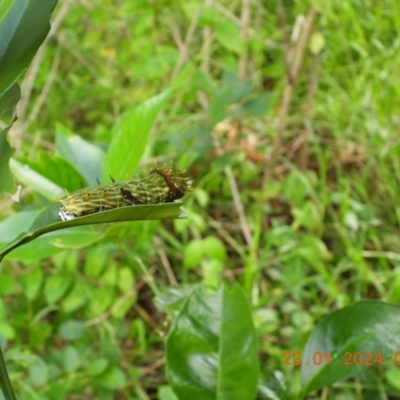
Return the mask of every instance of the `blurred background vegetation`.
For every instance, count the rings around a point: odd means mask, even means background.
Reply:
[[[283,351],[301,350],[312,328],[321,317],[356,300],[368,298],[397,303],[400,296],[399,214],[399,117],[400,5],[397,1],[347,0],[319,1],[253,0],[232,1],[64,0],[54,9],[52,30],[21,81],[22,97],[18,107],[18,120],[9,133],[16,159],[38,171],[55,155],[55,133],[70,130],[106,151],[114,123],[124,111],[173,86],[177,91],[160,113],[139,172],[158,162],[175,161],[194,178],[195,187],[185,206],[189,220],[135,222],[93,228],[93,233],[82,245],[72,239],[57,243],[57,237],[33,242],[29,251],[22,247],[7,257],[0,273],[0,335],[11,347],[6,356],[14,365],[11,373],[21,399],[141,399],[166,398],[163,341],[171,322],[154,306],[153,295],[172,285],[202,282],[209,284],[240,282],[250,296],[259,340],[262,375],[280,368],[294,392],[299,388],[299,373],[296,367],[282,366]],[[398,375],[389,368],[373,368],[363,375],[307,397],[337,399],[391,398],[400,394]],[[33,212],[52,203],[29,185],[25,185],[19,205],[3,196],[0,200],[0,214],[3,220],[19,211]],[[57,181],[57,167],[51,172]],[[78,189],[80,180],[70,183]]]

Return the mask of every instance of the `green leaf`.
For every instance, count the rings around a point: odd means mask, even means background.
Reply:
[[[9,295],[13,293],[15,288],[15,280],[9,275],[3,272],[4,273],[0,273],[0,295]]]
[[[166,342],[167,370],[170,384],[179,398],[195,400],[218,399],[230,400],[255,399],[259,371],[257,355],[257,339],[248,302],[241,288],[237,285],[228,290],[224,285],[218,292],[211,293],[202,287],[196,287],[182,306],[169,335]]]
[[[222,242],[217,238],[213,236],[209,236],[203,239],[203,250],[206,255],[211,259],[216,260],[221,262],[225,262],[227,256],[226,255],[226,251],[224,246]]]
[[[104,388],[111,389],[123,389],[126,385],[126,379],[124,373],[118,366],[113,366],[107,370],[101,375],[97,379],[98,385]]]
[[[232,51],[237,54],[240,55],[243,50],[243,42],[240,37],[240,31],[239,27],[234,24],[233,22],[229,21],[224,21],[226,22],[221,22],[216,26],[215,31],[215,36],[218,42],[228,50]]]
[[[154,298],[154,303],[159,310],[167,312],[172,316],[178,311],[182,304],[193,290],[193,285],[182,285],[178,286],[169,286],[166,288]]]
[[[0,96],[13,84],[28,66],[39,47],[47,35],[50,29],[49,18],[58,0],[15,0],[12,2],[0,2],[0,95]]]
[[[155,297],[154,302],[156,306],[159,310],[167,312],[172,315],[178,311],[182,304],[193,290],[193,285],[182,285],[178,286],[170,286],[166,288],[159,294]]]
[[[67,340],[75,340],[79,339],[84,335],[85,331],[85,327],[83,323],[79,321],[75,320],[69,320],[62,323],[59,328],[59,332],[60,336]]]
[[[48,379],[48,369],[47,365],[44,360],[36,356],[34,360],[31,364],[29,370],[28,382],[37,387],[42,385],[46,383]]]
[[[243,106],[244,111],[245,111],[252,115],[256,117],[261,117],[270,109],[270,105],[273,95],[271,92],[267,92],[255,96],[245,102]]]
[[[85,261],[84,267],[85,275],[91,278],[97,278],[100,274],[104,268],[107,262],[108,258],[108,251],[107,247],[99,245],[101,246],[92,247],[92,248],[88,250]]]
[[[391,364],[395,361],[396,353],[400,346],[400,306],[374,301],[360,301],[333,313],[326,317],[317,325],[309,338],[302,356],[301,377],[305,393],[311,392],[332,384],[340,380],[354,376],[358,374],[367,368],[367,360],[372,365],[379,365],[379,352],[386,363],[388,359]],[[400,353],[398,353],[398,361],[400,361]]]
[[[130,291],[134,286],[134,277],[132,271],[129,267],[122,267],[118,268],[118,276],[117,285],[119,289],[122,293],[126,293]]]
[[[81,187],[81,183],[85,182],[84,177],[76,171],[76,169],[68,162],[62,158],[47,151],[39,151],[34,159],[30,158],[18,159],[20,163],[25,165],[51,182],[55,183],[60,189],[67,189],[71,191],[75,191]],[[52,193],[52,200],[56,197],[64,197],[66,193],[62,190],[60,190],[56,193]],[[34,182],[30,182],[30,186],[41,193],[41,188],[36,187]]]
[[[33,187],[38,192],[47,198],[54,201],[65,196],[65,192],[62,188],[39,173],[27,165],[23,164],[15,159],[10,159],[10,165],[14,174],[24,185]]]
[[[104,152],[99,148],[89,143],[60,124],[57,124],[56,129],[56,146],[57,152],[75,168],[82,176],[88,185],[93,185],[97,183],[97,179],[101,179],[105,157]],[[108,174],[107,175],[107,179],[109,179]]]
[[[7,139],[8,127],[0,133],[0,196],[4,193],[12,193],[15,191],[14,180],[13,176],[10,171],[9,165],[10,159],[15,150],[8,143]]]
[[[287,177],[285,182],[284,189],[284,195],[287,200],[292,203],[302,205],[305,197],[311,193],[312,193],[312,186],[310,182],[309,177],[305,174],[295,169],[293,169]]]
[[[66,221],[62,221],[58,215],[60,205],[56,204],[40,213],[27,232],[20,233],[13,241],[0,251],[0,260],[11,251],[24,244],[28,243],[42,235],[51,232],[75,226],[80,226],[104,223],[158,219],[167,219],[184,218],[187,216],[179,209],[183,202],[178,202],[170,203],[148,205],[128,206],[85,216]]]
[[[273,371],[270,376],[266,379],[260,379],[257,388],[257,395],[256,400],[290,400],[294,398],[290,393],[287,388],[283,374],[281,371]]]
[[[84,283],[77,281],[72,289],[65,298],[62,303],[62,309],[66,314],[70,314],[80,308],[86,304],[88,297],[88,293],[87,295],[88,290]]]
[[[158,397],[159,400],[179,400],[177,396],[175,394],[170,386],[160,386],[158,389],[157,393]]]
[[[77,349],[73,346],[68,345],[65,349],[64,348],[62,363],[63,363],[64,371],[68,373],[70,373],[74,371],[78,368],[80,361],[81,356]]]
[[[87,372],[93,376],[97,376],[101,374],[105,371],[109,364],[109,361],[105,358],[99,358],[91,360],[90,361],[86,367]]]
[[[21,96],[21,91],[20,87],[18,83],[14,83],[9,89],[0,96],[0,118],[4,121],[8,127],[13,123],[15,116],[15,108]]]
[[[112,140],[107,155],[103,178],[108,179],[109,173],[118,180],[125,179],[126,175],[131,176],[136,170],[139,162],[145,150],[151,130],[157,115],[163,106],[171,96],[171,90],[167,90],[150,99],[124,114],[116,125],[113,130]]]
[[[43,273],[41,269],[37,268],[32,271],[22,275],[20,279],[23,290],[24,295],[26,296],[28,300],[32,301],[36,298],[39,292],[43,279]]]
[[[30,211],[22,211],[18,213],[14,214],[0,222],[0,249],[6,246],[9,242],[13,240],[24,231],[29,229],[29,227],[37,217],[43,210],[32,210]]]
[[[59,275],[54,275],[47,278],[45,283],[44,292],[45,297],[48,304],[52,304],[58,301],[66,292],[70,286],[72,282],[72,277],[69,275],[65,275],[61,274]]]
[[[111,304],[114,298],[114,291],[107,288],[102,288],[92,287],[89,292],[89,300],[87,304],[87,311],[90,318],[94,318],[104,312]]]

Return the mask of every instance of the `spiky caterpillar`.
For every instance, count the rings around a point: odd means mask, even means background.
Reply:
[[[161,167],[155,167],[146,178],[139,180],[132,180],[124,182],[114,182],[110,184],[91,189],[84,189],[80,192],[69,196],[65,199],[61,200],[61,206],[59,212],[60,217],[64,221],[99,212],[127,206],[146,204],[155,204],[172,202],[183,197],[190,189],[192,181],[185,175],[185,171],[181,170],[173,165]]]

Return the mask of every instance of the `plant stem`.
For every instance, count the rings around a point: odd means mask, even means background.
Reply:
[[[14,393],[8,374],[5,363],[2,351],[0,345],[0,386],[3,393],[5,399],[8,400],[17,400]]]

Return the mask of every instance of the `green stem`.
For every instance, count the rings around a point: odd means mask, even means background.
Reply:
[[[14,393],[9,377],[7,371],[2,351],[0,345],[0,386],[3,393],[5,399],[8,400],[17,400]]]

